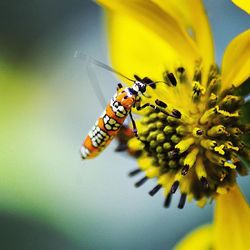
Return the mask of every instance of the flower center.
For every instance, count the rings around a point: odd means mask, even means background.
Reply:
[[[131,172],[131,176],[143,171],[146,175],[135,184],[137,187],[142,185],[145,181],[151,178],[156,178],[158,183],[148,194],[153,195],[163,187],[166,198],[165,201],[165,207],[169,206],[172,194],[179,188],[181,195],[180,201],[178,207],[183,208],[187,196],[190,200],[193,198],[198,201],[198,205],[202,206],[206,204],[207,200],[214,197],[218,193],[224,193],[235,184],[237,172],[244,175],[248,170],[242,165],[241,158],[248,154],[247,149],[242,141],[242,136],[247,128],[239,122],[240,114],[239,109],[244,103],[244,99],[235,94],[235,88],[233,87],[222,92],[219,90],[220,84],[220,78],[216,66],[211,66],[205,86],[201,84],[202,76],[199,67],[196,69],[191,82],[187,80],[185,73],[185,69],[181,67],[176,69],[175,74],[165,71],[164,76],[165,82],[173,88],[177,88],[178,84],[186,85],[189,84],[189,94],[193,107],[187,112],[173,107],[161,105],[157,110],[150,108],[147,109],[146,113],[137,123],[140,140],[133,138],[128,143],[130,153],[137,153],[139,169]],[[156,104],[160,102],[160,100],[156,100]]]

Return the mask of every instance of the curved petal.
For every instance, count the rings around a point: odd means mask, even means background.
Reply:
[[[122,73],[131,77],[135,74],[137,74],[141,77],[147,76],[155,80],[161,80],[163,71],[167,69],[169,65],[174,65],[179,60],[177,55],[173,49],[152,31],[144,27],[141,23],[134,21],[134,19],[128,16],[115,12],[107,11],[109,44],[111,55],[112,65]]]
[[[240,8],[245,11],[249,14],[250,14],[250,1],[242,0],[232,0],[232,2]]]
[[[196,229],[190,233],[176,245],[175,250],[188,250],[192,249],[197,250],[206,250],[213,249],[212,246],[212,225],[204,225]]]
[[[233,85],[237,86],[241,85],[244,81],[250,77],[250,29],[239,35],[230,42],[225,51],[222,63],[222,89],[229,88]]]
[[[185,66],[176,52],[165,42],[156,35],[153,31],[145,29],[139,22],[136,22],[128,16],[120,15],[116,12],[112,12],[107,15],[108,19],[109,37],[109,42],[111,53],[112,66],[125,75],[132,77],[134,73],[142,77],[148,76],[154,81],[163,80],[163,72],[167,70],[173,73],[178,66]],[[153,91],[149,88],[147,93],[152,96],[156,95],[162,100],[179,108],[184,107],[186,108],[192,106],[191,100],[188,95],[180,96],[183,91],[176,91],[180,88],[184,88],[184,93],[189,93],[186,88],[191,86],[180,85],[176,88],[166,88],[165,84],[159,83],[157,89]],[[141,44],[134,39],[127,39],[128,36],[133,34],[136,33],[144,42]],[[185,67],[187,74],[191,75],[193,70],[192,64],[191,63],[186,67]],[[122,28],[122,33],[118,30]],[[180,97],[183,102],[180,102]],[[184,106],[184,100],[186,101]]]
[[[209,69],[210,65],[214,63],[214,48],[212,35],[207,15],[206,16],[205,10],[203,4],[201,0],[188,0],[190,1],[182,0],[170,0],[166,1],[158,0],[152,0],[156,3],[165,11],[171,15],[183,26],[186,31],[191,37],[197,45],[198,48],[203,59],[206,74]]]
[[[134,72],[138,67],[138,69],[146,67],[151,69],[150,73],[161,64],[169,64],[169,58],[175,55],[175,61],[181,60],[181,63],[187,65],[192,65],[197,58],[200,58],[197,48],[195,44],[185,31],[174,18],[163,10],[156,4],[150,1],[138,0],[124,2],[120,0],[109,1],[107,0],[98,0],[106,9],[108,18],[109,37],[111,42],[110,46],[112,51],[112,59],[116,67],[119,64],[126,64],[126,67],[131,68]],[[133,66],[137,65],[136,69],[131,67],[131,61],[135,62]],[[124,62],[124,58],[128,58],[129,60]],[[134,57],[139,54],[139,59]],[[120,63],[116,63],[118,60]]]
[[[250,249],[250,239],[249,235],[250,229],[250,209],[237,185],[228,192],[228,193],[223,195],[219,195],[216,199],[217,200],[215,209],[214,232],[214,244],[216,250],[234,249],[238,249],[242,250],[246,249]]]

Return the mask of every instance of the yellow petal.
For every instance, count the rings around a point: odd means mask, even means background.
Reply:
[[[129,1],[113,0],[115,1],[101,0],[97,1],[102,4],[107,10],[109,37],[113,65],[124,73],[142,73],[155,76],[158,70],[158,78],[161,77],[164,69],[168,69],[169,65],[173,66],[179,62],[186,66],[193,65],[194,61],[200,57],[195,44],[185,31],[173,17],[163,10],[156,4],[150,1],[139,0]]]
[[[212,36],[207,16],[203,5],[201,0],[188,0],[190,1],[182,0],[170,0],[166,1],[158,0],[153,0],[153,2],[157,3],[162,9],[171,15],[179,22],[194,41],[196,43],[203,61],[203,69],[206,76],[210,65],[214,63],[214,49]],[[203,78],[206,79],[206,77]]]
[[[137,22],[131,17],[115,12],[107,11],[108,26],[109,44],[111,55],[111,59],[113,67],[127,76],[131,77],[135,74],[137,74],[141,77],[147,76],[155,80],[161,80],[162,78],[163,71],[167,69],[169,65],[173,65],[179,56],[176,53],[164,40],[160,38],[151,30],[145,28],[141,23]]]
[[[216,199],[215,215],[214,226],[214,246],[216,250],[235,249],[239,250],[250,249],[250,209],[237,185],[227,193],[223,195],[219,195]]]
[[[178,243],[174,249],[177,250],[206,250],[213,249],[212,246],[212,226],[210,225],[203,225],[190,233],[182,240]]]
[[[246,79],[250,77],[250,29],[235,37],[231,42],[226,49],[223,59],[222,64],[222,90],[233,85],[238,86],[242,84]]]
[[[232,2],[240,8],[245,11],[249,14],[250,14],[250,1],[248,0],[232,0]]]

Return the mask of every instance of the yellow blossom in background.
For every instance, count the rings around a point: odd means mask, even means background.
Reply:
[[[232,2],[240,8],[247,12],[249,15],[250,13],[250,1],[248,0],[232,0]]]
[[[242,121],[240,108],[245,104],[247,93],[240,94],[239,87],[248,82],[250,75],[250,30],[246,30],[233,39],[225,50],[220,69],[216,64],[214,57],[214,48],[209,25],[202,1],[180,1],[171,0],[167,1],[157,0],[147,1],[137,0],[124,2],[119,0],[113,1],[97,0],[104,8],[106,13],[109,43],[111,54],[111,60],[114,68],[126,75],[130,76],[135,74],[141,77],[147,77],[158,83],[153,88],[147,87],[147,93],[150,98],[142,98],[143,103],[149,103],[156,106],[160,111],[150,108],[134,112],[142,116],[136,122],[141,142],[134,138],[128,141],[129,152],[136,155],[139,168],[132,172],[131,177],[142,171],[146,175],[134,185],[138,187],[151,178],[157,180],[157,185],[148,193],[152,196],[163,187],[166,198],[164,204],[167,208],[170,203],[172,194],[179,188],[181,195],[178,207],[183,208],[186,198],[197,200],[197,204],[202,207],[210,200],[216,199],[215,220],[213,226],[206,226],[191,235],[179,245],[177,249],[249,249],[250,245],[248,237],[250,226],[250,214],[249,207],[236,185],[236,176],[248,174],[248,170],[241,159],[249,160],[249,150],[243,139],[244,134],[249,131],[249,126]],[[243,1],[233,1],[242,7]]]

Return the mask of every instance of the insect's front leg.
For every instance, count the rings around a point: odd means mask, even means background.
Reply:
[[[131,111],[129,111],[129,115],[132,122],[133,130],[133,134],[134,132],[135,137],[147,146],[148,144],[148,142],[144,140],[142,140],[138,134],[138,132],[137,128],[136,123],[132,115]]]
[[[157,106],[153,104],[149,103],[146,103],[141,106],[140,107],[140,102],[137,106],[136,104],[136,109],[139,111],[145,109],[146,107],[150,107],[152,108],[157,112],[162,112],[166,114],[167,115],[169,115],[167,112],[161,109]],[[165,108],[168,106],[164,103],[165,104],[164,108]]]
[[[181,114],[178,110],[174,109],[173,109],[171,113],[170,113],[165,110],[163,110],[167,108],[167,104],[164,102],[158,99],[155,100],[156,105],[150,103],[146,103],[143,105],[141,107],[139,102],[136,106],[136,108],[138,111],[143,109],[147,107],[151,107],[152,108],[157,112],[161,112],[168,116],[171,116],[175,118],[179,119],[181,118]]]
[[[137,139],[141,140],[140,139],[138,133],[138,132],[137,128],[136,123],[132,115],[131,111],[129,111],[129,115],[132,122],[133,130],[134,135],[138,138]]]

